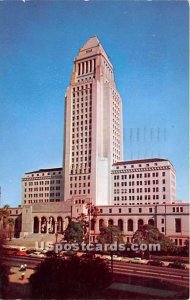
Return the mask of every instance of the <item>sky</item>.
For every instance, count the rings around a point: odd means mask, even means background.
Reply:
[[[1,205],[8,204],[13,207],[21,203],[21,179],[24,173],[44,168],[61,167],[63,161],[64,95],[69,84],[73,65],[73,60],[84,43],[92,36],[96,35],[106,51],[114,67],[116,85],[123,102],[124,156],[125,160],[159,157],[169,159],[175,167],[177,175],[177,199],[188,201],[188,20],[188,3],[184,1],[54,1],[21,1],[0,1],[0,169]]]

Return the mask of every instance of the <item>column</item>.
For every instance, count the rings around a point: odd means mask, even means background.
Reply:
[[[92,73],[93,71],[94,73],[94,58],[91,62]]]

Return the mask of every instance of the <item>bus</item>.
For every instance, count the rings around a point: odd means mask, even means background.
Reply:
[[[5,245],[4,245],[0,248],[0,252],[3,256],[3,254],[6,255],[26,255],[26,249],[27,251],[26,247],[22,246]]]

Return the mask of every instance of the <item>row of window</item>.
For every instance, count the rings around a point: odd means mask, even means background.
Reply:
[[[128,208],[126,212],[126,208],[124,212],[122,209],[123,208],[118,208],[118,213],[132,213],[132,212],[135,213],[137,212],[136,208],[134,212],[132,208]],[[114,210],[111,208],[109,208],[108,212],[111,214],[111,213],[115,213],[113,214],[117,213],[115,210],[114,208]],[[177,207],[177,212],[183,212],[183,207]],[[155,212],[154,211],[154,210],[151,206],[149,209],[149,213]],[[101,213],[103,213],[107,212],[107,209],[105,212],[103,209],[99,209],[100,214]],[[142,208],[138,208],[139,213],[143,212],[142,211]],[[164,219],[161,219],[161,223],[164,223]],[[145,212],[147,211],[145,208]],[[149,204],[151,203],[146,203]],[[137,204],[139,204],[138,202]],[[174,206],[173,208],[175,208]]]
[[[82,180],[86,180],[86,179],[90,180],[90,175],[85,175],[83,176],[70,176],[70,181],[75,181],[80,180],[78,181]]]
[[[138,166],[134,165],[130,165],[131,168],[135,168]],[[145,166],[143,166],[141,165],[143,164],[138,164],[139,169],[140,168]],[[148,163],[146,163],[146,167],[150,167],[150,164]],[[154,166],[158,166],[158,162],[157,164],[155,161]],[[117,166],[116,169],[119,169],[119,166]],[[126,166],[123,167],[126,168]]]
[[[28,204],[27,203],[29,204],[36,203],[51,202],[58,202],[61,200],[59,199],[40,199],[38,200],[27,200],[29,201],[24,200],[24,204]]]
[[[59,180],[52,180],[48,181],[50,180],[46,180],[44,181],[39,181],[29,182],[25,182],[25,186],[29,185],[27,186],[40,185],[46,185],[55,184],[59,184],[62,182]]]
[[[127,179],[134,179],[135,177],[138,178],[142,178],[143,176],[143,174],[141,173],[136,173],[138,174],[121,175],[114,175],[114,180]],[[158,172],[154,173],[154,172],[152,173],[144,173],[144,178],[151,177],[151,176],[154,177],[158,177],[159,175],[159,173]],[[162,172],[162,176],[165,176],[165,172]]]
[[[81,169],[72,167],[74,168],[70,170],[70,174],[72,175],[81,174],[91,173],[91,168],[87,168]]]
[[[73,87],[73,92],[77,92],[82,91],[85,89],[92,89],[92,84],[88,84],[90,85],[87,84],[86,85],[82,85],[75,87]]]
[[[160,204],[160,202],[143,202],[145,203],[139,202],[141,203],[137,202],[138,203],[131,202],[127,203],[129,202],[124,202],[120,203],[114,203],[114,207],[116,205],[127,205],[131,206],[138,205],[144,205],[142,206],[147,205],[151,205],[154,204],[152,205]],[[164,204],[165,204],[165,202],[161,202]]]
[[[74,126],[72,129],[73,134],[75,131],[75,129],[78,133],[81,129],[82,132],[88,132],[88,129],[90,133],[91,131],[91,125],[87,126],[84,126],[75,128]]]
[[[82,185],[82,183],[78,183],[77,185],[77,183],[73,184],[71,182],[70,187],[70,188],[74,188],[73,187],[77,188],[77,186],[80,187],[86,187],[86,186],[90,187],[90,182],[86,183],[85,181]]]
[[[59,197],[60,197],[60,192],[55,192],[57,193],[43,193],[35,194],[37,193],[33,194],[27,194],[29,195],[25,194],[24,197],[25,198],[36,198],[40,197],[38,198],[45,197],[56,197],[54,196]]]
[[[81,126],[85,125],[83,124],[87,125],[89,122],[89,126],[91,126],[92,120],[93,119],[89,119],[89,120],[82,121],[84,120],[80,121],[81,122],[74,120],[76,121],[72,123],[72,126],[76,128],[80,125]]]
[[[114,201],[127,200],[134,200],[132,201],[139,200],[149,200],[153,199],[154,200],[158,200],[160,199],[159,195],[143,195],[145,196],[139,195],[141,196],[137,195],[139,196],[128,196],[128,199],[127,196],[120,196],[114,197]],[[165,200],[166,199],[166,195],[164,194],[162,198],[163,199]]]
[[[25,188],[25,192],[28,192],[26,191],[31,192],[42,191],[46,190],[44,191],[55,190],[60,190],[60,186],[55,186],[57,187],[52,186],[48,187],[44,187],[46,188],[41,187],[37,188],[27,188],[29,189]]]
[[[114,189],[114,194],[118,194],[129,193],[129,194],[132,193],[145,193],[143,192],[148,193],[146,192],[150,193],[152,189],[152,193],[153,192],[159,192],[159,187],[154,187],[151,189],[152,188],[144,188],[144,192],[142,188],[132,189]],[[165,192],[166,190],[166,188],[164,187],[162,187],[162,192]]]
[[[89,117],[91,120],[92,116],[92,113],[87,114],[83,115],[83,114],[75,116],[72,117],[72,121],[79,120],[80,119],[81,120],[85,119],[86,121]]]
[[[173,207],[173,212],[183,212],[183,207]]]
[[[86,190],[85,189],[83,190],[77,190],[79,191],[75,190],[70,190],[70,195],[79,195],[77,194],[82,195],[90,194],[90,189]]]
[[[143,185],[148,185],[152,184],[154,185],[158,185],[160,182],[159,180],[155,180],[149,181],[151,180],[145,180],[144,182],[142,181],[129,181],[127,184],[127,181],[122,181],[114,182],[114,187],[119,187],[121,184],[121,186],[125,186],[129,185],[130,186],[141,185],[145,184]],[[165,180],[164,178],[161,182],[163,184],[165,184]],[[123,177],[122,179],[124,179]]]

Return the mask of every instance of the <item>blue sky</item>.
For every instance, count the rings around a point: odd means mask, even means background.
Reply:
[[[0,124],[1,141],[0,146],[0,183],[2,191],[1,204],[8,203],[13,206],[18,205],[21,200],[21,178],[24,173],[41,168],[57,167],[62,166],[64,114],[64,94],[69,83],[73,60],[79,50],[90,36],[97,35],[109,56],[114,67],[116,84],[123,100],[124,138],[124,160],[152,157],[160,157],[169,159],[175,166],[177,174],[177,199],[188,200],[188,4],[184,1],[58,1],[8,1],[0,3]]]

